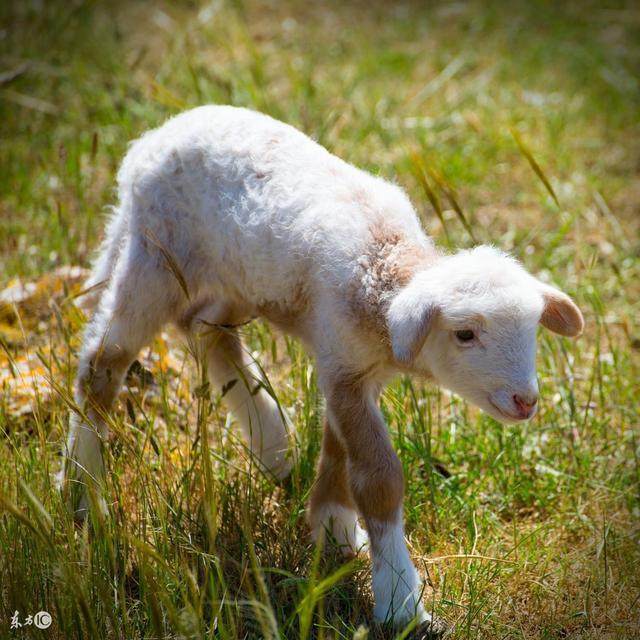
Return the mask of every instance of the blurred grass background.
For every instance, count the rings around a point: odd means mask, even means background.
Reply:
[[[217,397],[209,397],[187,352],[164,334],[141,357],[142,367],[131,373],[112,421],[114,436],[109,452],[110,518],[94,522],[95,534],[74,529],[53,487],[84,316],[72,300],[83,272],[60,267],[87,266],[100,237],[106,207],[114,202],[114,174],[130,140],[177,112],[204,103],[227,103],[257,108],[300,128],[346,160],[396,181],[408,190],[429,232],[444,246],[461,247],[488,241],[512,252],[536,273],[573,294],[586,315],[587,331],[577,343],[541,334],[539,372],[543,399],[539,415],[529,424],[504,427],[447,393],[403,378],[387,390],[382,405],[405,468],[407,531],[414,557],[429,586],[424,601],[455,626],[453,638],[637,638],[640,634],[640,434],[638,405],[640,261],[640,10],[634,2],[243,2],[113,2],[8,1],[0,4],[0,289],[0,551],[0,637],[100,638],[263,637],[365,638],[384,634],[371,623],[366,559],[343,567],[336,558],[316,555],[304,519],[304,507],[313,479],[322,410],[312,363],[297,344],[257,322],[245,332],[252,350],[266,369],[284,407],[294,413],[301,454],[289,493],[258,476]],[[44,608],[54,621],[49,631],[9,628],[15,610],[21,619]]]

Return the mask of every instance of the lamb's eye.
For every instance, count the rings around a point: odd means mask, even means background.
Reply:
[[[463,343],[468,343],[472,341],[475,337],[474,331],[469,329],[464,329],[466,330],[461,330],[455,331],[455,335],[458,340]]]

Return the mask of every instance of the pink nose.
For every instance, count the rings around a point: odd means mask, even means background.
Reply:
[[[531,416],[537,403],[537,397],[529,397],[525,399],[517,394],[513,394],[513,400],[516,406],[521,417],[526,418]]]

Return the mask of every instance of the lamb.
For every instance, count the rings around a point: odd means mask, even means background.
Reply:
[[[257,112],[228,106],[204,106],[178,115],[132,144],[118,173],[119,201],[88,285],[95,291],[103,284],[95,312],[85,333],[76,382],[76,403],[81,410],[72,414],[62,484],[79,519],[89,508],[87,488],[99,488],[105,472],[100,449],[107,436],[105,417],[135,356],[166,323],[173,323],[206,354],[209,373],[243,429],[251,449],[263,468],[281,480],[291,469],[289,422],[264,387],[261,371],[246,354],[234,326],[259,316],[300,339],[316,357],[319,383],[326,399],[326,419],[316,481],[307,516],[314,536],[326,530],[348,554],[369,545],[376,619],[402,625],[416,617],[427,631],[437,626],[421,603],[422,584],[408,553],[403,531],[403,475],[377,403],[383,385],[398,372],[422,375],[458,393],[501,422],[526,420],[535,415],[538,397],[535,362],[537,324],[565,336],[578,336],[584,327],[581,312],[567,295],[529,275],[517,261],[492,247],[482,246],[448,255],[437,249],[421,227],[411,202],[399,187],[347,164],[294,128]]]

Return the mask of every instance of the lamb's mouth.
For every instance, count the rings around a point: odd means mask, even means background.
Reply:
[[[489,395],[488,397],[488,401],[500,415],[507,419],[511,421],[522,421],[522,417],[506,412],[493,401]]]

